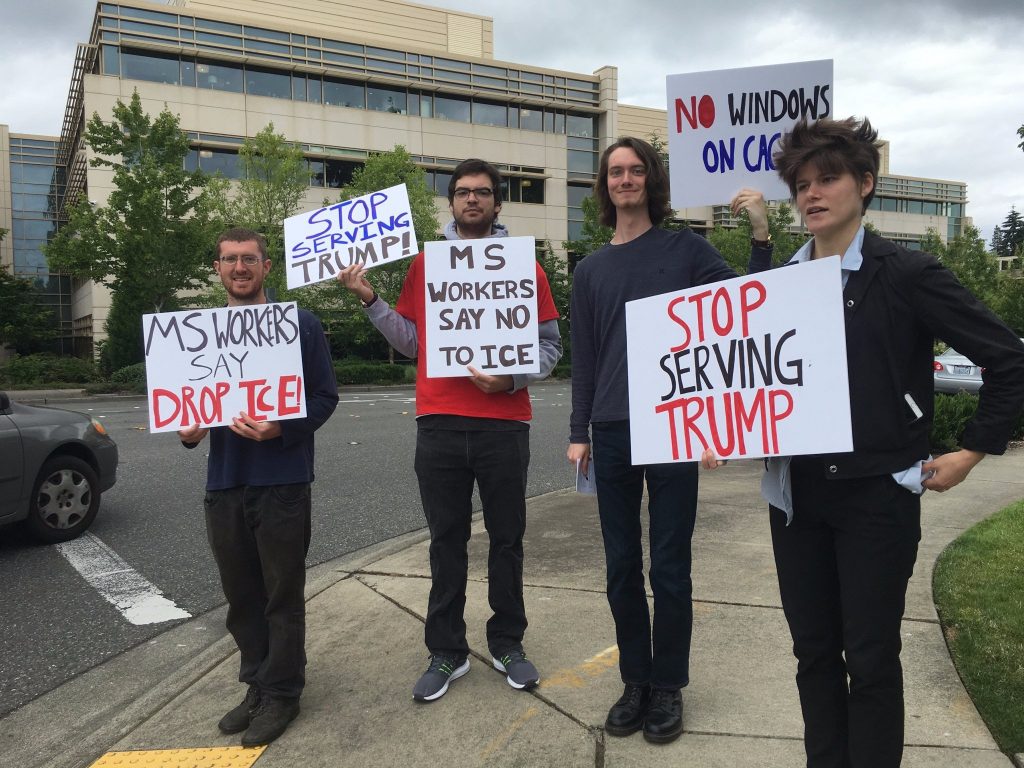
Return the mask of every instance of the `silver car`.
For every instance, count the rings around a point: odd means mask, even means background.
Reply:
[[[934,390],[938,393],[954,394],[962,391],[974,394],[978,392],[982,384],[982,368],[976,365],[968,358],[951,348],[934,359],[933,363],[934,375]]]
[[[97,514],[102,493],[115,485],[119,450],[100,422],[80,413],[56,408],[31,406],[13,402],[5,392],[0,392],[0,525],[21,521],[37,539],[49,543],[66,541],[78,536],[88,528]]]

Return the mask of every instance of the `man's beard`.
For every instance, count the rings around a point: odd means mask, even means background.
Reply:
[[[466,222],[463,220],[456,220],[456,225],[457,231],[461,236],[478,237],[487,237],[492,233],[493,225],[496,219],[496,215],[479,219],[475,221]]]

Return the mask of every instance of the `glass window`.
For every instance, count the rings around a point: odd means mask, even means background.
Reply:
[[[362,56],[357,56],[349,54],[342,54],[326,51],[323,55],[323,60],[333,62],[351,64],[362,67],[365,61]]]
[[[512,105],[508,105],[508,127],[519,128],[519,107]]]
[[[298,58],[305,58],[307,55],[307,50],[305,47],[295,46],[291,46],[291,56]]]
[[[590,186],[575,185],[571,184],[567,186],[567,204],[570,209],[582,209],[583,200],[591,195],[592,191]]]
[[[117,46],[109,45],[102,45],[102,71],[104,75],[120,76],[120,68],[119,51]]]
[[[520,180],[521,202],[526,203],[544,204],[544,180],[540,179],[535,179],[525,178]]]
[[[420,112],[420,103],[419,101],[420,97],[419,93],[413,92],[408,93],[408,114],[414,116],[419,116]]]
[[[881,210],[893,212],[897,211],[897,200],[893,198],[881,198]]]
[[[330,105],[359,108],[365,108],[365,96],[363,84],[329,78],[325,78],[323,86],[323,103]]]
[[[378,86],[370,84],[367,88],[367,109],[382,111],[398,114],[407,114],[407,99],[405,91]]]
[[[223,35],[205,32],[196,32],[196,40],[227,46],[236,47],[241,47],[241,41],[237,38],[227,36]]]
[[[208,29],[237,34],[241,34],[242,30],[241,25],[211,20],[199,18],[195,18],[195,26],[198,28]]]
[[[50,210],[49,200],[49,196],[45,194],[15,194],[12,196],[13,204],[13,210],[17,212],[27,212],[44,213]]]
[[[243,72],[238,65],[198,61],[196,66],[197,82],[198,87],[239,93],[243,92]]]
[[[543,89],[541,85],[532,83],[521,83],[520,90],[524,92],[531,93],[539,94],[543,93]]]
[[[279,31],[254,27],[250,26],[245,26],[245,34],[254,37],[259,37],[286,42],[290,39],[288,33]]]
[[[267,69],[246,66],[246,92],[252,95],[287,99],[291,97],[291,86],[289,74]]]
[[[950,215],[953,217],[959,218],[963,216],[963,205],[959,203],[955,203],[950,205]]]
[[[544,116],[544,131],[550,133],[554,132],[554,113],[550,111],[545,111]]]
[[[471,120],[471,108],[469,99],[460,98],[451,96],[443,96],[437,95],[434,99],[434,111],[437,118],[469,123]]]
[[[375,69],[396,72],[405,74],[406,70],[406,64],[403,62],[396,62],[385,60],[367,58],[366,62],[367,66]]]
[[[322,160],[306,160],[310,174],[310,186],[321,187],[325,187],[325,162]]]
[[[520,127],[529,130],[541,131],[543,127],[543,111],[535,108],[529,108],[523,107],[520,111]]]
[[[138,22],[128,21],[122,21],[120,26],[122,30],[128,30],[166,37],[173,37],[177,38],[178,34],[176,29],[155,25]]]
[[[940,215],[939,204],[935,202],[925,201],[922,206],[924,214],[929,215]]]
[[[597,173],[597,156],[595,153],[576,150],[568,150],[567,154],[568,164],[568,171],[578,173]]]
[[[474,64],[472,68],[475,73],[480,73],[497,77],[507,77],[507,70],[503,68],[479,64]]]
[[[306,101],[306,76],[297,73],[292,76],[292,99],[299,101]]]
[[[567,131],[570,136],[579,136],[597,138],[596,124],[596,120],[594,116],[588,115],[575,115],[570,113],[567,118]]]
[[[457,82],[467,83],[471,83],[471,76],[467,73],[450,71],[437,69],[435,71],[436,77]]]
[[[355,162],[340,160],[326,160],[326,186],[332,188],[339,188],[348,184],[352,181],[353,175],[356,170],[363,165]]]
[[[22,169],[21,176],[21,181],[50,186],[54,179],[54,166],[27,164],[17,164]]]
[[[453,176],[453,173],[442,171],[434,171],[434,189],[436,193],[441,196],[447,197],[449,185]]]
[[[922,213],[922,201],[916,200],[908,200],[907,203],[907,210],[909,213],[920,214]]]
[[[436,57],[434,61],[434,65],[470,72],[470,64],[466,62]]]
[[[420,117],[433,117],[433,95],[424,93],[420,97]]]
[[[135,8],[128,6],[122,6],[119,14],[123,17],[128,17],[152,20],[157,21],[162,21],[171,24],[177,25],[178,21],[177,15]]]
[[[489,77],[485,77],[477,75],[474,75],[473,82],[477,84],[491,87],[503,90],[507,89],[507,81]]]
[[[568,226],[568,239],[571,241],[579,240],[582,236],[583,228],[583,222],[581,221],[570,220],[567,222]]]
[[[180,85],[190,87],[196,87],[196,65],[194,59],[182,58],[180,65]]]
[[[542,74],[525,71],[522,71],[520,75],[521,79],[534,82],[542,82]]]
[[[247,50],[255,50],[275,53],[290,54],[290,47],[287,45],[276,43],[246,39],[243,44]]]
[[[119,35],[117,32],[107,31],[103,31],[101,34],[101,40],[105,41],[116,42],[119,40]]]
[[[307,101],[314,103],[321,103],[322,99],[322,83],[319,76],[308,75],[307,80]]]
[[[118,20],[113,18],[105,17],[101,17],[100,22],[100,27],[110,29],[118,29]]]
[[[243,171],[239,156],[236,151],[213,149],[200,149],[199,154],[200,168],[205,172],[211,174],[219,173],[226,178],[233,179],[243,178]]]
[[[554,128],[554,132],[558,134],[565,134],[566,130],[565,118],[565,114],[561,112],[555,112]]]
[[[178,84],[180,73],[179,61],[176,55],[159,54],[154,52],[138,53],[125,50],[122,54],[122,78],[141,80],[163,83]]]
[[[54,231],[54,222],[40,219],[15,219],[12,223],[13,237],[16,239],[32,239],[45,241],[50,233]]]
[[[185,157],[184,160],[184,169],[188,172],[193,172],[199,169],[199,151],[196,149],[191,149]]]
[[[475,100],[472,106],[472,122],[476,124],[504,127],[508,127],[508,107],[504,104],[494,103]]]

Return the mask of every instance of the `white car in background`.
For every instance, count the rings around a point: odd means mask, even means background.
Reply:
[[[978,392],[982,384],[982,376],[983,368],[974,364],[970,359],[951,348],[936,357],[933,363],[935,392],[940,393],[954,394],[962,391],[974,394]]]

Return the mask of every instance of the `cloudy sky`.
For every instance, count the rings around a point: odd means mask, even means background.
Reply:
[[[1024,157],[1015,131],[1024,121],[1024,0],[920,0],[904,3],[887,0],[761,2],[706,0],[638,0],[629,4],[601,0],[450,0],[425,3],[494,17],[496,59],[588,73],[604,65],[618,66],[620,102],[643,106],[665,108],[665,74],[832,58],[834,62],[836,116],[866,115],[891,144],[890,169],[892,173],[968,182],[969,212],[987,241],[1013,205],[1024,210]],[[90,0],[34,0],[5,3],[0,68],[5,80],[0,90],[0,121],[19,133],[59,134],[76,43],[87,39],[95,6]]]

